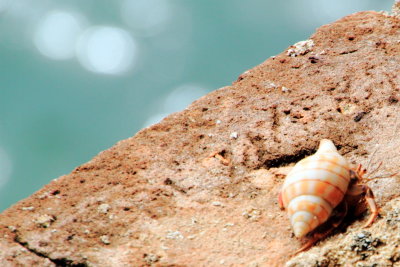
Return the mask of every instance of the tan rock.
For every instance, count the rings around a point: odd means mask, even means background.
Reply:
[[[400,191],[399,176],[368,182],[374,191],[383,215],[368,229],[361,228],[363,218],[350,217],[344,228],[318,244],[309,251],[291,259],[291,254],[301,246],[301,242],[294,238],[285,212],[280,210],[277,203],[277,195],[286,173],[295,162],[314,151],[321,138],[332,139],[345,157],[353,163],[362,163],[371,169],[383,162],[376,175],[397,172],[400,168],[400,141],[398,137],[400,102],[400,21],[397,17],[375,12],[360,12],[318,29],[309,42],[298,44],[241,75],[233,85],[219,89],[197,100],[184,111],[170,115],[160,123],[143,130],[133,137],[122,141],[76,169],[70,174],[56,179],[28,198],[19,202],[0,215],[0,260],[4,266],[49,266],[78,264],[92,266],[281,266],[287,262],[288,266],[336,266],[341,264],[390,266],[400,262],[399,247],[399,201]]]

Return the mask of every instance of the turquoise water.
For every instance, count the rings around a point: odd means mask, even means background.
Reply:
[[[122,139],[128,138],[147,125],[156,122],[165,115],[183,108],[196,98],[220,87],[231,84],[241,73],[282,51],[295,42],[306,39],[320,26],[348,14],[363,10],[389,10],[392,2],[380,0],[328,1],[315,0],[269,1],[264,0],[194,1],[141,0],[107,1],[92,0],[80,1],[56,1],[0,0],[0,211],[31,194],[53,179],[65,174]]]

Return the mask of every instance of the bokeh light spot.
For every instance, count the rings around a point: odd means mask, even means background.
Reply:
[[[61,60],[72,58],[74,55],[76,41],[83,28],[83,22],[78,15],[63,11],[52,11],[46,15],[43,19],[39,21],[34,37],[34,43],[40,53],[52,59]]]
[[[129,33],[122,29],[114,27],[103,26],[101,27],[92,27],[85,31],[79,39],[76,50],[78,61],[87,69],[94,72],[106,74],[119,74],[128,70],[132,65],[137,53],[137,47],[136,43]]]

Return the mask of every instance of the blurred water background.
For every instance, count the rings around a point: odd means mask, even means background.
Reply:
[[[160,120],[169,113],[184,109],[192,101],[205,94],[220,87],[231,84],[242,72],[281,52],[295,42],[307,39],[318,27],[351,13],[364,10],[390,10],[393,0],[291,0],[281,1],[259,0],[113,0],[0,0],[0,211],[31,194],[53,179],[68,173],[100,152],[110,147],[118,141],[134,135],[138,130]]]

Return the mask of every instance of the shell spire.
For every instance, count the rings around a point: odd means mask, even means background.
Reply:
[[[350,179],[350,166],[344,157],[340,155],[332,141],[327,139],[322,139],[316,153],[299,161],[288,174],[283,185],[281,193],[282,206],[287,209],[293,230],[296,237],[302,237],[323,223],[328,220],[333,210],[342,200],[347,190]]]
[[[321,139],[319,147],[316,153],[338,153],[337,149],[331,140],[327,139]]]

